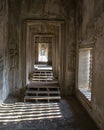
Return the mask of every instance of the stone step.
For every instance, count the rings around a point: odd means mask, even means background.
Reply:
[[[46,76],[48,75],[33,75],[32,79],[33,78],[54,78],[54,77],[50,75]]]
[[[28,90],[27,89],[26,94],[38,94],[36,93],[41,94],[48,94],[46,93],[51,94],[60,94],[60,91],[34,91]]]
[[[55,85],[49,85],[51,86],[45,85],[38,85],[40,86],[33,85],[29,85],[28,88],[59,88],[59,86]]]
[[[35,74],[30,77],[38,76],[45,77],[47,76],[48,77],[53,77],[53,75],[51,74]]]
[[[54,79],[31,79],[29,80],[35,83],[37,82],[40,83],[50,83],[54,84],[58,82],[54,81],[52,80]]]
[[[36,82],[31,80],[28,86],[27,85],[27,89],[29,87],[41,87],[39,86],[46,87],[50,87],[48,86],[53,87],[51,86],[55,87],[59,87],[59,85],[58,81],[45,82]]]
[[[55,102],[60,100],[61,99],[60,95],[60,91],[59,86],[57,79],[56,80],[53,76],[52,70],[37,70],[35,71],[29,75],[30,81],[29,85],[27,87],[27,92],[26,90],[24,101],[27,102],[38,102],[42,101],[49,102]]]
[[[32,81],[37,82],[52,82],[52,79],[31,79]]]
[[[34,74],[54,74],[51,72],[37,72],[39,71],[32,73]]]
[[[48,78],[50,77],[44,78],[36,77],[38,78],[32,78],[30,79],[37,80],[41,80],[39,79],[44,80],[53,80],[53,78]]]
[[[25,99],[61,99],[61,97],[59,96],[53,96],[55,97],[51,96],[43,96],[45,97],[41,96],[25,96]]]
[[[39,80],[41,78],[45,78],[45,77],[49,78],[53,78],[53,74],[52,71],[37,71],[32,73],[29,75],[29,78],[32,80],[34,80],[34,78],[38,78],[39,76]]]
[[[29,90],[33,91],[31,90],[38,91],[59,91],[59,88],[48,88],[42,87],[38,88],[34,87],[31,87],[27,89]]]
[[[53,74],[53,72],[46,72],[42,71],[44,72],[36,71],[38,72],[34,72],[31,74]]]
[[[31,100],[33,100],[37,102],[41,100],[46,100],[48,102],[52,100],[60,100],[62,98],[59,96],[25,96],[24,101],[25,102]]]
[[[34,77],[30,79],[34,80],[54,80],[54,78],[48,77]]]
[[[53,76],[53,74],[49,73],[50,74],[40,73],[34,73],[36,74],[32,74],[31,77],[38,76]]]
[[[40,72],[42,71],[38,71],[36,72],[31,73],[34,74],[53,74],[53,72],[47,72],[49,71],[45,72],[44,71]]]
[[[52,73],[52,70],[36,70],[32,73]]]
[[[34,77],[30,79],[37,80],[54,80],[54,78],[50,77]]]

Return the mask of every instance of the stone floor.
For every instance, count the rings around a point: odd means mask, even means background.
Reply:
[[[9,99],[4,104],[0,105],[0,130],[99,130],[83,108],[75,98],[70,98],[67,100],[61,100],[60,103],[40,103],[32,104],[30,103],[16,102],[16,99],[13,100]]]

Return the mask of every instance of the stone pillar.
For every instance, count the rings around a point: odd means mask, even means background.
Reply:
[[[52,42],[50,43],[48,43],[48,64],[51,65],[52,65]]]

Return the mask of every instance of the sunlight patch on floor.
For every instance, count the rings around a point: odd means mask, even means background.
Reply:
[[[3,123],[14,122],[18,122],[26,120],[37,120],[57,118],[62,118],[62,113],[61,115],[60,107],[58,103],[38,103],[34,104],[26,103],[21,103],[7,104],[3,103],[5,104],[0,105],[0,124],[1,122]]]

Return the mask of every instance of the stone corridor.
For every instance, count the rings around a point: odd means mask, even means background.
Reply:
[[[104,130],[104,59],[104,0],[0,0],[0,130],[99,130],[97,129]],[[98,128],[94,125],[98,125]]]

